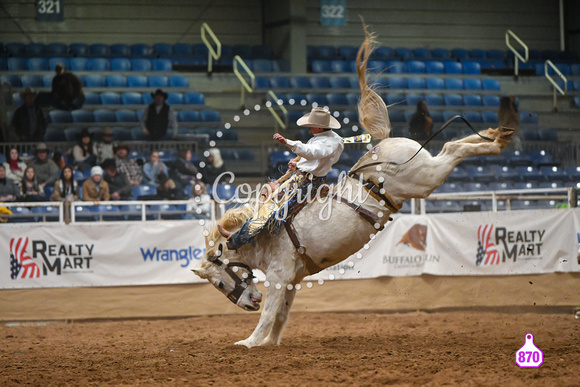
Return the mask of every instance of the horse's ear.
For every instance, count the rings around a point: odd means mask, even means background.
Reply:
[[[203,279],[207,279],[207,273],[204,268],[199,267],[197,268],[191,269],[192,272],[198,276]]]

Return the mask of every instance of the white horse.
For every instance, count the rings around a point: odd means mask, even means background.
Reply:
[[[334,199],[317,200],[306,205],[293,219],[294,232],[282,229],[276,236],[266,231],[256,236],[254,245],[245,245],[237,251],[226,250],[224,238],[215,227],[206,239],[206,255],[198,268],[193,270],[200,277],[208,280],[240,307],[247,310],[258,310],[262,296],[252,280],[252,269],[261,269],[269,283],[265,305],[256,328],[248,338],[236,343],[248,347],[279,344],[296,292],[296,286],[306,276],[341,262],[361,249],[387,223],[390,214],[399,210],[404,202],[412,198],[425,198],[440,186],[458,163],[470,156],[498,155],[509,143],[513,130],[506,128],[488,129],[459,140],[447,142],[440,153],[434,157],[416,142],[406,138],[389,138],[391,127],[385,103],[366,82],[366,66],[375,42],[373,34],[369,34],[365,29],[365,39],[357,55],[357,70],[362,95],[358,107],[360,124],[369,134],[383,140],[360,159],[346,176],[335,187],[338,194]],[[253,215],[250,207],[229,210],[219,222],[226,230],[234,231]]]

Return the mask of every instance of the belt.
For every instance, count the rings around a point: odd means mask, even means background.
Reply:
[[[326,176],[316,176],[314,175],[310,172],[305,172],[298,169],[296,169],[295,173],[305,176],[307,176],[312,175],[314,179],[315,178],[322,178]]]

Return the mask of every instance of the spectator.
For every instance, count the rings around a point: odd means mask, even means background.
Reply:
[[[51,93],[41,93],[37,102],[40,106],[47,106],[51,105],[58,109],[69,110],[80,109],[83,105],[85,101],[85,97],[82,88],[82,82],[77,76],[70,72],[66,72],[64,65],[58,63],[55,67],[56,74],[52,82],[52,89]]]
[[[191,200],[193,203],[187,205],[187,211],[191,212],[194,219],[209,219],[211,216],[211,208],[212,204],[210,195],[206,191],[206,187],[203,183],[199,183],[192,186],[191,196]]]
[[[515,97],[503,96],[500,100],[500,104],[498,112],[498,117],[500,126],[503,126],[514,130],[510,143],[510,147],[516,150],[522,150],[522,145],[521,141],[519,128],[520,124],[520,120],[519,115],[517,111],[517,107],[515,103]]]
[[[183,200],[187,199],[184,193],[183,189],[164,173],[160,173],[158,177],[157,199],[162,200]]]
[[[207,159],[206,165],[202,173],[202,179],[205,184],[213,184],[216,180],[219,175],[226,171],[220,150],[217,148],[210,148],[209,151],[209,155]]]
[[[104,180],[108,183],[109,187],[110,199],[113,200],[129,200],[131,196],[131,192],[132,188],[131,184],[128,179],[124,174],[117,171],[116,163],[114,159],[106,159],[102,165],[105,172],[104,176]]]
[[[57,165],[52,160],[47,157],[49,152],[48,148],[45,143],[41,143],[37,145],[35,152],[36,157],[32,161],[27,164],[34,168],[37,180],[42,189],[52,186],[58,178],[59,169]]]
[[[20,190],[13,181],[6,177],[6,169],[4,165],[0,163],[0,202],[16,201],[20,196]]]
[[[109,187],[107,182],[103,180],[102,176],[103,174],[103,169],[99,166],[95,166],[91,168],[91,177],[84,182],[82,188],[82,201],[108,201],[110,198]]]
[[[154,93],[150,93],[154,100],[155,101],[144,110],[140,120],[141,128],[151,141],[157,141],[163,139],[166,135],[167,131],[171,129],[172,135],[171,134],[172,139],[176,138],[178,131],[176,119],[173,109],[165,102],[169,95],[158,88]]]
[[[37,142],[42,141],[47,127],[47,121],[41,109],[35,102],[38,94],[30,88],[28,86],[20,95],[24,102],[24,104],[17,108],[14,112],[11,124],[19,141],[24,142]]]
[[[6,177],[11,180],[12,180],[19,188],[26,168],[26,164],[19,156],[18,150],[14,147],[10,149],[9,158],[4,164],[5,169],[6,173]]]
[[[65,166],[61,173],[61,177],[55,184],[54,189],[49,200],[54,201],[65,201],[70,202],[79,200],[79,188],[78,183],[73,177],[73,169],[69,166]]]
[[[25,171],[24,176],[21,183],[22,201],[29,202],[40,202],[46,200],[43,188],[39,185],[36,177],[34,167],[28,167]]]
[[[155,150],[151,152],[150,161],[144,164],[143,168],[144,178],[144,183],[153,186],[158,187],[158,176],[162,173],[168,176],[169,175],[167,165],[162,161],[160,161],[159,151]]]
[[[431,136],[433,125],[433,121],[429,113],[427,105],[424,100],[418,102],[416,106],[416,112],[412,116],[409,123],[410,137],[416,141],[421,142],[427,140]]]
[[[135,161],[128,158],[129,151],[129,147],[125,144],[121,143],[114,148],[115,157],[114,157],[116,164],[118,172],[124,174],[128,177],[130,182],[132,186],[140,185],[143,180],[143,172],[141,168]]]
[[[83,173],[91,168],[96,165],[97,160],[97,156],[95,150],[95,145],[92,140],[92,136],[90,132],[85,127],[79,136],[79,141],[73,148],[73,152],[74,166]]]
[[[113,135],[112,131],[110,127],[106,127],[101,135],[102,142],[98,142],[95,144],[95,148],[94,152],[97,156],[97,163],[100,164],[106,160],[110,158],[114,158],[114,154]]]
[[[197,179],[198,172],[196,168],[191,164],[192,154],[190,149],[183,148],[178,151],[178,155],[175,161],[171,170],[171,176],[175,182],[181,186],[181,187],[185,187],[191,184],[194,184],[198,182],[198,177]]]

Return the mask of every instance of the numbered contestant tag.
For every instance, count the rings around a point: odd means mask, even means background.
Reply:
[[[534,345],[533,336],[530,332],[525,335],[525,344],[519,349],[515,353],[515,362],[519,367],[524,368],[536,368],[540,366],[543,362],[543,352],[538,348]]]

